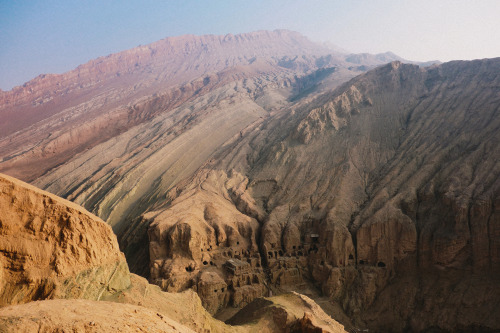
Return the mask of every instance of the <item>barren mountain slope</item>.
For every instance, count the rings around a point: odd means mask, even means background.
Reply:
[[[229,304],[242,304],[256,294],[266,292],[259,287],[277,291],[301,288],[311,281],[355,319],[356,325],[380,331],[424,330],[433,327],[446,330],[469,329],[494,330],[500,328],[500,286],[498,278],[500,267],[500,147],[500,59],[466,62],[453,62],[425,69],[396,62],[360,76],[311,102],[303,102],[275,113],[270,117],[249,127],[243,136],[236,137],[183,187],[179,185],[170,206],[145,214],[144,219],[150,226],[151,279],[167,290],[197,289],[206,307],[214,311]]]
[[[37,121],[60,112],[60,106],[70,107],[89,100],[96,95],[108,95],[123,98],[125,94],[143,97],[151,94],[150,89],[164,89],[188,82],[205,74],[233,67],[254,64],[253,68],[261,69],[275,65],[277,61],[287,61],[289,57],[314,55],[319,57],[333,52],[310,41],[299,33],[283,30],[261,31],[246,34],[218,36],[217,35],[169,37],[154,43],[96,59],[80,66],[74,70],[60,75],[42,75],[21,86],[0,94],[0,108],[3,117],[8,114],[0,129],[2,136],[12,133],[34,123],[32,116]],[[312,65],[314,58],[302,62],[302,66]],[[298,65],[291,61],[289,65]]]
[[[260,80],[280,76],[279,83],[290,85],[296,76],[321,67],[344,66],[344,61],[326,49],[311,42],[300,34],[288,31],[261,31],[249,34],[218,36],[188,36],[174,37],[91,61],[66,74],[41,76],[8,92],[0,92],[0,171],[27,181],[32,181],[54,167],[66,162],[74,155],[112,138],[139,124],[143,123],[207,92],[231,82],[256,78]],[[250,91],[251,87],[242,87],[257,96],[258,90]]]
[[[302,95],[335,86],[360,73],[356,68],[348,69],[343,60],[297,33],[287,31],[261,32],[247,34],[220,36],[191,36],[175,37],[92,61],[68,73],[36,79],[3,95],[0,111],[0,171],[27,181],[35,181],[36,185],[80,204],[110,223],[121,239],[131,221],[163,199],[176,183],[189,176],[204,163],[229,139],[240,134],[247,126]],[[146,241],[145,229],[142,238],[129,240],[123,246],[129,259],[139,262],[139,269],[133,261],[130,268],[143,274],[147,246],[133,245]],[[37,103],[38,94],[47,94],[49,101]],[[139,252],[133,260],[128,255],[138,248]]]
[[[273,112],[305,96],[334,87],[360,73],[359,69],[328,50],[309,41],[299,34],[287,31],[261,32],[247,34],[220,36],[187,36],[171,38],[92,61],[68,73],[35,79],[24,86],[3,93],[0,108],[0,122],[4,127],[0,133],[0,171],[21,178],[82,205],[111,224],[117,234],[133,271],[147,276],[147,225],[136,218],[143,213],[163,203],[165,197],[175,196],[175,185],[192,174],[212,157],[228,140],[243,134],[250,124],[259,123]],[[43,94],[45,102],[38,101]]]

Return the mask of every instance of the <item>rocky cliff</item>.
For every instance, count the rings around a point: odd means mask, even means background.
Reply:
[[[130,285],[128,268],[125,258],[118,248],[116,237],[109,226],[77,205],[7,176],[0,174],[0,306],[24,303],[34,300],[56,298],[81,298],[97,300],[105,295],[125,289]]]

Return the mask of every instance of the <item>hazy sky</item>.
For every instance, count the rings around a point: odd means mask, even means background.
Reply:
[[[154,0],[133,1],[119,0],[26,0],[22,1],[0,0],[0,89],[6,90],[21,84],[42,73],[62,73],[94,58],[152,42],[168,36],[187,34],[219,34],[249,32],[255,30],[284,28],[300,32],[315,41],[329,41],[351,52],[367,52],[374,53],[391,51],[407,59],[423,61],[500,57],[500,0],[267,0],[230,0],[224,1]]]

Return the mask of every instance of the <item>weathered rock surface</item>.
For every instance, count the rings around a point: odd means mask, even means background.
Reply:
[[[6,175],[0,176],[0,332],[29,332],[34,331],[51,332],[56,330],[69,331],[168,331],[200,332],[209,331],[228,332],[233,330],[223,323],[212,318],[204,309],[198,296],[193,291],[180,294],[169,294],[161,292],[158,286],[151,285],[144,279],[130,274],[123,254],[119,250],[117,240],[110,227],[100,219],[73,203]],[[115,303],[95,302],[91,300],[107,300]],[[131,303],[137,306],[122,304],[116,303]],[[188,328],[177,322],[183,322]]]
[[[153,212],[144,215],[144,218],[152,221],[149,231],[149,239],[150,257],[152,261],[150,279],[167,291],[179,291],[191,287],[196,290],[207,308],[212,314],[229,305],[241,308],[257,297],[267,295],[267,290],[263,284],[265,279],[257,242],[259,224],[256,219],[242,213],[236,209],[229,199],[231,195],[241,184],[241,175],[234,174],[224,182],[216,182],[219,176],[211,172],[202,186],[203,191],[187,194],[178,198],[175,205],[176,212],[161,213]],[[225,198],[213,195],[214,191],[224,191]]]
[[[151,284],[145,279],[132,273],[130,276],[131,282],[130,288],[111,295],[104,296],[101,300],[108,301],[117,303],[130,304],[143,307],[159,313],[163,317],[173,320],[197,332],[244,332],[248,330],[241,327],[236,327],[227,325],[223,322],[215,319],[207,312],[196,292],[189,289],[183,292],[175,293],[164,292],[157,285]]]
[[[128,267],[124,256],[119,250],[116,238],[109,226],[100,219],[75,204],[5,175],[0,176],[0,306],[24,303],[34,300],[56,298],[81,298],[97,300],[104,295],[126,289],[130,284]]]
[[[89,62],[68,73],[37,78],[24,86],[2,93],[0,107],[0,171],[24,180],[44,189],[80,204],[112,225],[133,271],[145,275],[149,275],[145,250],[146,228],[140,215],[155,208],[156,203],[172,196],[178,183],[191,176],[221,150],[228,141],[246,132],[249,126],[262,121],[274,111],[307,94],[333,87],[362,72],[328,50],[309,41],[299,34],[287,31],[277,31],[223,36],[187,36],[171,38]]]
[[[221,216],[235,210],[259,222],[258,245],[267,289],[277,292],[297,288],[312,280],[354,320],[354,326],[379,331],[425,330],[432,327],[444,330],[496,330],[500,328],[499,247],[500,149],[500,118],[498,114],[500,102],[500,59],[469,62],[453,62],[425,69],[417,66],[393,63],[362,75],[311,102],[300,102],[290,109],[286,109],[249,128],[245,136],[232,140],[219,158],[200,170],[186,185],[177,187],[175,197],[166,208],[153,213],[150,238],[154,247],[158,238],[151,234],[155,230],[172,231],[173,221],[180,222],[193,211],[199,210],[198,218],[189,225],[207,226],[202,233],[186,239],[185,245],[197,239],[208,239],[215,229],[200,214],[207,202],[226,202],[214,207]],[[167,252],[156,251],[155,262],[160,258],[172,263],[171,270],[182,268],[168,259],[184,255],[185,251]],[[158,269],[155,278],[170,279],[169,275]],[[193,279],[186,275],[177,285]],[[164,241],[163,249],[174,249]],[[220,268],[219,277],[225,278]]]

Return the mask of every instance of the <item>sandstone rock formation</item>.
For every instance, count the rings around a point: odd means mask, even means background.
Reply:
[[[143,279],[130,274],[123,254],[119,250],[117,240],[109,225],[77,205],[8,176],[0,174],[0,308],[0,331],[14,332],[39,330],[47,333],[59,329],[66,331],[105,331],[109,330],[130,331],[144,330],[161,331],[215,331],[224,332],[232,330],[211,317],[203,308],[200,300],[194,292],[172,295],[161,292],[157,286],[151,286]],[[93,302],[106,299],[115,303]],[[175,321],[185,322],[190,329]],[[190,304],[191,308],[187,312],[185,304]],[[138,306],[116,304],[131,303]]]
[[[180,197],[175,201],[176,213],[164,213],[152,212],[144,215],[144,218],[152,221],[149,231],[149,242],[150,256],[152,261],[150,279],[167,291],[178,291],[192,287],[197,291],[209,312],[213,313],[229,305],[241,308],[257,297],[267,296],[267,290],[264,285],[265,278],[257,242],[259,224],[257,220],[238,211],[228,199],[235,187],[240,185],[240,175],[235,174],[224,183],[213,183],[208,181],[217,179],[217,174],[208,174],[208,180],[201,186],[206,190],[193,194],[192,192]],[[220,190],[224,192],[225,197],[220,197],[210,193]]]
[[[105,295],[125,289],[130,285],[129,271],[125,258],[118,248],[116,237],[109,226],[101,220],[73,203],[4,175],[0,176],[0,306],[24,303],[35,300],[57,298],[81,298],[98,300]]]

